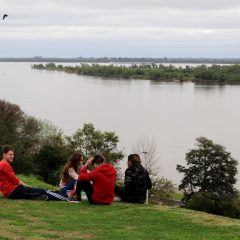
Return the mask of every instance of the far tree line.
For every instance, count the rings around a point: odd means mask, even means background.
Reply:
[[[81,57],[81,56],[73,58],[55,57],[49,57],[36,56],[32,57],[4,57],[0,58],[0,62],[41,62],[45,63],[48,62],[67,63],[71,63],[69,62],[76,63],[131,63],[129,64],[136,63],[150,63],[148,64],[155,63],[180,63],[187,64],[185,63],[192,64],[190,63],[211,64],[239,64],[240,62],[240,58],[189,58],[191,57],[185,58],[177,58],[168,57],[156,58],[134,57]]]
[[[54,63],[49,63],[45,64],[34,64],[32,67],[35,69],[43,70],[62,71],[69,73],[73,73],[81,75],[96,76],[107,78],[139,79],[147,79],[157,81],[176,81],[180,82],[191,81],[202,84],[240,84],[240,65],[237,64],[233,65],[214,65],[210,66],[202,65],[194,67],[190,66],[182,67],[178,67],[171,65],[167,66],[160,64],[143,64],[139,65],[135,64],[130,66],[124,66],[92,64],[85,64],[83,63],[77,66],[64,66],[60,64],[58,66]]]

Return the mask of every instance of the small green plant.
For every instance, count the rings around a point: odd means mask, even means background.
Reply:
[[[150,190],[150,200],[154,202],[164,201],[164,200],[168,199],[172,199],[172,195],[175,191],[176,188],[175,187],[171,180],[168,180],[167,178],[155,176],[153,176],[151,177],[152,181],[152,187]]]

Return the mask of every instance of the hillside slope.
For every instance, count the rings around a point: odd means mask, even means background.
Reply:
[[[70,239],[85,239],[114,240],[118,239],[125,240],[137,240],[142,239],[147,240],[172,239],[176,240],[189,239],[199,240],[206,239],[240,239],[240,220],[236,220],[188,210],[179,208],[156,205],[127,204],[116,202],[109,206],[90,206],[87,201],[77,204],[64,202],[42,201],[18,200],[11,200],[0,198],[0,239]],[[20,176],[24,181],[35,183],[37,187],[43,187],[46,185],[33,178],[28,178]]]

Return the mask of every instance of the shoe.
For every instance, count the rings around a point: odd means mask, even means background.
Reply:
[[[78,195],[72,195],[74,196],[70,195],[67,200],[68,202],[75,203],[80,203],[81,199],[81,197],[76,196]]]
[[[48,200],[48,196],[46,195],[41,195],[38,197],[33,198],[33,200],[43,200],[47,201]]]
[[[114,202],[121,202],[121,198],[119,197],[114,197]]]

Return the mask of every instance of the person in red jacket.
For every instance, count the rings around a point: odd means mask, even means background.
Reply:
[[[80,172],[78,179],[76,190],[76,194],[81,201],[81,192],[82,190],[86,192],[87,197],[90,204],[111,204],[114,199],[114,190],[117,174],[115,168],[110,164],[106,164],[105,158],[97,154],[96,156],[88,159],[84,168]],[[89,173],[88,170],[90,165],[93,165],[94,169]]]
[[[2,149],[2,153],[3,157],[1,161],[0,162],[0,192],[6,197],[10,199],[24,199],[53,200],[66,200],[68,199],[58,194],[45,189],[37,188],[33,188],[29,186],[22,181],[18,179],[18,178],[15,174],[13,169],[10,163],[12,163],[14,158],[14,153],[13,148],[7,145],[5,145]]]

